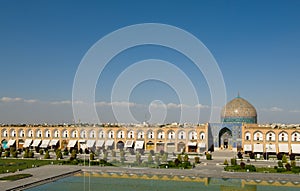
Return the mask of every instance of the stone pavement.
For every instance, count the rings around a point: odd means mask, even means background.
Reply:
[[[0,174],[0,178],[1,177],[12,175],[26,173],[34,175],[31,177],[22,179],[15,181],[0,181],[0,189],[1,191],[14,190],[22,190],[23,186],[27,188],[35,186],[41,184],[53,181],[59,178],[78,172],[82,169],[78,166],[55,165],[45,165],[47,166],[36,167],[13,173]]]

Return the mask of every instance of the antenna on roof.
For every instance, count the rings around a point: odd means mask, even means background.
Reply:
[[[238,96],[236,97],[240,98],[240,94],[238,90]]]

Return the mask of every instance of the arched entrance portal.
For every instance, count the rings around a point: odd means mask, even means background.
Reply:
[[[219,143],[221,150],[222,148],[225,149],[232,149],[232,134],[231,130],[226,127],[225,127],[221,129],[219,133]]]

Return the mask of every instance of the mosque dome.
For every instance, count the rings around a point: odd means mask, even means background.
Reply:
[[[242,98],[238,95],[238,97],[237,97],[226,104],[223,108],[221,112],[221,121],[224,122],[229,122],[250,123],[257,123],[257,113],[255,107],[246,100]]]

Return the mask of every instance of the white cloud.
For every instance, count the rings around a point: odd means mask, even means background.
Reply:
[[[288,112],[295,113],[300,113],[300,110],[291,110]]]
[[[260,109],[261,111],[274,112],[279,112],[283,111],[283,109],[275,106],[274,107],[268,108],[264,108]]]
[[[29,100],[17,97],[17,98],[6,97],[2,97],[0,100],[1,102],[8,103],[19,102],[30,103],[34,103],[38,101],[38,100],[33,99],[29,99]]]
[[[198,104],[194,106],[195,108],[204,109],[209,109],[210,107],[211,106],[200,104]]]
[[[61,105],[68,104],[66,105],[73,103],[69,100],[65,100],[61,101],[56,101],[50,102],[50,104],[57,105]]]
[[[96,102],[95,105],[97,106],[101,106],[99,107],[104,106],[110,106],[125,107],[130,107],[137,106],[137,104],[132,102],[128,102],[123,101],[119,102]]]

